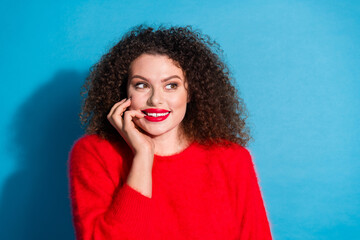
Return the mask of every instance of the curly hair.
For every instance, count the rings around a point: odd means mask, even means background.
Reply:
[[[109,122],[106,116],[114,104],[127,96],[127,84],[131,63],[138,57],[144,53],[166,55],[182,68],[187,82],[190,101],[187,106],[187,110],[181,126],[187,138],[206,145],[217,143],[235,142],[245,147],[251,138],[246,123],[247,114],[243,100],[238,95],[237,91],[233,85],[228,68],[221,59],[222,51],[217,43],[213,41],[206,35],[198,31],[193,30],[191,26],[166,28],[162,26],[156,28],[142,25],[135,27],[123,36],[121,40],[90,69],[90,73],[83,87],[82,95],[84,96],[80,119],[88,134],[97,134],[103,138],[110,140],[115,140],[121,138]]]

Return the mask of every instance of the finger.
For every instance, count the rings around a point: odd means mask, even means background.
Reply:
[[[107,116],[108,118],[108,119],[113,116],[115,112],[119,107],[120,106],[128,101],[129,103],[129,99],[124,99],[119,102],[115,103],[109,112]],[[127,105],[123,111],[128,107]],[[121,107],[120,111],[122,109]]]
[[[116,118],[120,116],[121,118],[123,114],[130,105],[131,103],[130,99],[127,99],[125,102],[117,106],[117,109],[116,107],[112,115],[112,116]]]
[[[147,115],[145,114],[141,111],[140,110],[136,110],[134,117],[138,118],[141,119],[139,118],[143,118]]]
[[[126,98],[124,99],[123,99],[120,101],[114,104],[109,112],[108,116],[109,115],[112,115],[116,108],[127,100]]]
[[[139,110],[129,110],[125,112],[124,117],[124,121],[129,122],[133,120],[133,118],[137,118],[139,119],[145,117],[146,115]]]
[[[125,129],[129,130],[129,125],[130,127],[131,128],[136,128],[136,124],[133,121],[133,120],[142,118],[146,115],[139,110],[128,110],[130,111],[126,111],[124,114],[123,129]]]

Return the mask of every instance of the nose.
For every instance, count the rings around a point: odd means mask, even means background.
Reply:
[[[162,104],[163,102],[163,94],[161,90],[159,89],[157,89],[153,88],[151,92],[151,94],[148,99],[148,105],[151,106],[157,106]]]

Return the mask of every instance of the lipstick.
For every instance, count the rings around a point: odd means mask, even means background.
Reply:
[[[141,111],[146,115],[144,118],[149,121],[154,122],[159,122],[164,120],[169,116],[170,112],[170,111],[164,109],[160,109],[150,108],[149,109],[145,109]]]

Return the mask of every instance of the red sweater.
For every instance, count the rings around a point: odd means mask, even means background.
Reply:
[[[152,198],[148,198],[127,185],[126,180],[132,161],[133,155],[129,147],[123,142],[111,142],[101,139],[95,135],[87,135],[77,141],[70,154],[69,170],[73,216],[77,239],[93,240],[138,239],[239,239],[271,239],[269,225],[251,157],[248,151],[239,145],[233,144],[229,147],[217,146],[207,148],[197,143],[193,143],[182,152],[171,156],[154,156],[152,175],[153,179],[152,192]]]

